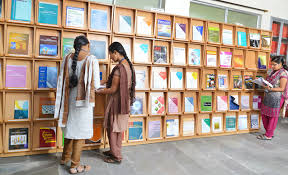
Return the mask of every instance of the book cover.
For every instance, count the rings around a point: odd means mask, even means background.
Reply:
[[[257,114],[251,114],[251,129],[259,129],[259,115]]]
[[[136,43],[134,49],[134,61],[146,63],[148,62],[149,56],[148,50],[149,46],[148,44]]]
[[[63,44],[62,53],[63,51],[62,55],[64,59],[68,54],[74,50],[73,46],[74,44],[74,39],[72,38],[63,38]]]
[[[237,31],[239,32],[237,32],[238,44],[240,46],[245,46],[246,48],[247,44],[247,41],[246,32]]]
[[[178,109],[178,98],[176,97],[169,97],[168,100],[168,112],[171,113],[178,113],[179,112]]]
[[[143,35],[151,35],[152,33],[152,21],[150,21],[147,17],[143,16],[137,16],[137,33]]]
[[[250,108],[250,97],[248,96],[243,96],[242,94],[241,99],[241,109],[244,110],[249,110]]]
[[[239,100],[238,95],[230,95],[229,102],[230,110],[239,110]]]
[[[229,131],[235,131],[236,129],[236,116],[226,116],[226,130]]]
[[[28,50],[29,38],[29,34],[17,33],[13,32],[9,32],[8,47],[8,54],[26,55],[28,55]]]
[[[206,74],[206,88],[209,89],[214,89],[215,87],[216,82],[215,79],[215,74]]]
[[[228,103],[227,96],[217,96],[217,111],[227,111],[228,109]]]
[[[190,112],[194,112],[194,98],[192,97],[185,97],[184,106],[185,104],[185,112],[188,112],[186,113]]]
[[[39,88],[57,88],[57,67],[44,67],[40,66],[39,69],[38,87]]]
[[[148,137],[151,139],[160,138],[161,134],[160,135],[161,129],[161,122],[160,120],[156,120],[154,121],[149,121],[148,126]]]
[[[145,70],[135,70],[135,75],[136,77],[135,81],[136,79],[136,84],[135,88],[138,89],[144,89],[145,87],[145,82],[146,74]]]
[[[28,149],[28,128],[10,128],[9,131],[9,144],[8,148],[9,150],[13,150]]]
[[[40,43],[39,50],[39,55],[46,56],[57,56],[58,54],[58,37],[56,36],[50,36],[40,35],[40,40],[39,45]]]
[[[261,107],[261,96],[255,95],[253,97],[253,106],[252,104],[253,110],[259,110]]]
[[[161,115],[163,114],[165,110],[165,106],[164,101],[165,100],[163,96],[152,96],[151,101],[151,113],[157,115]]]
[[[207,66],[211,66],[216,67],[217,65],[217,52],[215,51],[207,51],[207,56],[206,54],[207,60]]]
[[[90,41],[90,54],[96,56],[97,59],[106,59],[106,43],[105,41],[91,40]]]
[[[262,47],[265,48],[270,48],[271,43],[271,39],[270,36],[266,35],[262,35]]]
[[[158,28],[158,36],[167,37],[171,37],[171,21],[167,20],[163,20],[159,19],[157,20]]]
[[[253,47],[258,48],[260,44],[260,34],[256,33],[251,33],[249,34],[250,38],[250,46]]]
[[[209,111],[207,112],[212,111],[212,96],[201,96],[201,111]]]
[[[128,125],[128,129],[129,133],[128,138],[130,141],[141,140],[143,139],[143,122],[141,121],[132,121],[134,122],[129,122]]]
[[[266,62],[267,64],[266,55],[259,55],[258,58],[258,68],[261,69],[266,69],[267,68],[266,65],[267,65]]]
[[[253,79],[252,75],[244,75],[244,77],[245,89],[253,89],[253,81],[252,83]]]
[[[263,89],[263,87],[262,86],[255,83],[255,89]],[[256,75],[256,79],[264,78],[262,76]]]
[[[107,22],[108,24],[107,10],[93,9],[91,9],[90,27],[90,28],[96,30],[106,31],[108,27]]]
[[[137,96],[136,95],[135,100],[133,104],[130,108],[130,114],[133,115],[138,115],[143,114],[143,97]]]
[[[198,41],[202,41],[203,33],[203,26],[194,26],[193,24],[193,40]]]
[[[234,57],[234,67],[237,68],[243,68],[244,66],[244,59],[243,55],[236,55],[236,54],[232,57]]]
[[[154,46],[154,63],[167,63],[167,47],[165,46]]]
[[[287,51],[288,45],[284,43],[281,43],[280,51],[280,55],[286,55]]]
[[[185,65],[186,61],[186,49],[181,47],[173,47],[173,63],[176,64],[181,65]]]
[[[158,71],[154,71],[153,74],[153,88],[162,89],[167,88],[167,74],[166,72]]]
[[[186,39],[186,24],[176,23],[176,38],[179,39]]]
[[[15,100],[14,105],[14,119],[28,119],[29,111],[29,101],[27,100]]]
[[[84,12],[84,8],[81,8],[68,6],[66,8],[66,26],[69,27],[74,27],[83,28],[84,26],[84,20],[85,16]]]
[[[208,41],[210,42],[219,43],[220,41],[220,29],[217,27],[209,27],[208,30]]]
[[[192,65],[199,66],[201,62],[201,50],[199,49],[195,49],[189,48],[189,54],[188,52],[189,56],[188,54],[189,60],[189,64]]]
[[[179,136],[179,119],[167,119],[166,122],[166,136],[169,137],[175,137]]]
[[[183,118],[183,136],[190,136],[194,135],[195,127],[195,122],[193,118]]]
[[[198,87],[198,72],[186,72],[186,88],[193,89],[197,89]]]
[[[223,28],[222,35],[223,40],[222,38],[223,41],[223,44],[233,45],[233,35],[232,30],[224,29]]]
[[[201,127],[202,131],[201,129],[202,133],[210,133],[210,129],[211,123],[210,118],[205,118],[207,119],[201,119]]]
[[[170,72],[171,76],[170,85],[170,87],[175,89],[179,89],[183,88],[183,72]]]
[[[27,66],[23,65],[6,65],[6,82],[5,84],[7,88],[26,88],[26,82]]]
[[[242,76],[240,75],[233,75],[233,89],[242,89]]]
[[[244,130],[248,129],[248,128],[247,124],[248,126],[247,119],[247,115],[239,115],[238,118],[238,129],[240,130]]]
[[[39,104],[39,118],[54,118],[55,106],[55,98],[44,97],[40,97]]]
[[[54,25],[57,25],[58,23],[58,4],[54,3],[43,2],[39,2],[38,20],[39,23]]]
[[[131,46],[128,42],[128,44],[126,43],[122,43],[122,45],[124,48],[129,59],[130,57],[131,59]]]
[[[31,20],[32,4],[32,0],[12,0],[11,7],[11,20],[17,20],[30,22]]]
[[[227,89],[228,87],[228,79],[227,75],[223,75],[219,74],[218,77],[218,85],[219,89]]]
[[[127,16],[121,15],[119,17],[119,32],[122,33],[132,33],[132,23],[131,16]]]
[[[39,146],[40,148],[49,147],[55,147],[56,145],[56,127],[46,127],[44,128],[40,128],[39,139]]]
[[[212,126],[213,132],[222,132],[223,130],[222,121],[222,117],[213,117],[212,120]]]
[[[95,120],[93,122],[93,134],[92,138],[88,139],[85,140],[85,144],[97,144],[101,143],[101,141],[103,137],[103,123],[101,122],[99,122]],[[121,137],[124,137],[124,133],[123,136]]]
[[[232,53],[233,52],[225,52],[221,51],[220,54],[220,67],[226,68],[230,68],[231,67]]]

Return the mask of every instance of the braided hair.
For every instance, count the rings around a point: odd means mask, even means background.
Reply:
[[[133,66],[127,55],[125,50],[121,43],[117,42],[113,42],[108,48],[109,52],[113,53],[115,51],[122,55],[124,58],[129,64],[132,74],[131,80],[132,80],[130,91],[130,98],[131,106],[134,103],[135,99],[135,88],[136,84],[135,75],[135,71]],[[114,72],[117,70],[115,69],[114,68],[108,78],[107,85],[107,86],[109,89],[112,85],[112,81],[114,74]]]
[[[286,64],[285,58],[282,56],[275,56],[271,58],[271,62],[274,62],[278,64],[282,63],[283,68],[287,71],[288,71],[288,66]]]
[[[74,46],[73,46],[75,50],[72,60],[72,64],[71,68],[72,70],[72,74],[69,79],[69,88],[73,88],[77,86],[78,82],[78,78],[76,74],[77,62],[80,51],[82,47],[83,46],[89,44],[89,40],[83,35],[79,35],[81,36],[77,36],[74,41]]]

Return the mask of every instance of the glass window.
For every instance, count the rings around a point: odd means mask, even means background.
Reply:
[[[256,15],[252,15],[244,13],[233,11],[229,10],[228,13],[228,19],[227,23],[229,23],[243,26],[257,28],[257,24],[258,16]]]
[[[225,22],[225,9],[209,6],[196,3],[191,2],[190,5],[190,17],[198,18],[203,19],[211,20],[221,22]]]
[[[160,0],[140,0],[142,1],[138,0],[116,0],[116,5],[118,5],[128,7],[142,9],[151,10],[151,8],[158,8],[162,5]]]
[[[90,1],[102,3],[111,4],[113,3],[113,0],[90,0]]]

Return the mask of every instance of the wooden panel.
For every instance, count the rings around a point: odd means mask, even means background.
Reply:
[[[258,68],[257,67],[256,64],[257,66],[256,52],[251,50],[249,50],[246,52],[246,56],[245,63],[246,68],[254,70]]]
[[[56,138],[56,127],[57,129],[55,122],[53,121],[46,121],[44,122],[35,122],[33,126],[33,136],[32,149],[35,150],[51,149],[55,149],[56,148],[56,144],[55,143],[55,147],[40,147],[40,129],[43,128],[54,128],[55,130],[55,140]],[[48,137],[46,136],[41,136],[44,137]]]
[[[42,105],[55,105],[55,103],[56,97],[54,92],[42,92],[40,93],[35,93],[33,99],[34,97],[33,106],[34,106],[33,113],[33,120],[54,120],[54,114],[47,115],[42,113]]]

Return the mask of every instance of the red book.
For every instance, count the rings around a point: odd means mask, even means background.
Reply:
[[[288,25],[284,25],[283,28],[282,38],[288,38]]]
[[[40,148],[47,147],[55,147],[56,145],[56,127],[48,127],[44,128],[40,128],[39,141],[40,142],[39,145]]]
[[[274,41],[272,41],[271,52],[271,53],[276,54],[277,50],[277,48],[278,42]]]
[[[286,55],[287,53],[287,44],[281,44],[280,53],[280,55]]]
[[[280,26],[281,25],[277,23],[273,23],[272,26],[273,36],[279,36]]]

